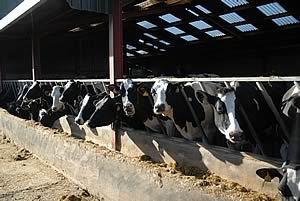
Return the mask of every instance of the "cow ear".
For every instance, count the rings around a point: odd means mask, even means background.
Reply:
[[[261,168],[256,171],[256,173],[260,178],[264,179],[265,182],[270,182],[276,177],[278,177],[280,181],[281,180],[283,176],[283,173],[281,169],[271,168]]]
[[[145,97],[149,96],[149,92],[148,91],[145,87],[141,86],[140,85],[137,89],[137,92],[141,95]]]

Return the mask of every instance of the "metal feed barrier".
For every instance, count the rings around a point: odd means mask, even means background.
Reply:
[[[298,81],[300,81],[300,77],[293,76],[285,77],[271,76],[273,77],[222,77],[200,78],[179,78],[169,77],[147,78],[141,78],[131,79],[135,82],[154,82],[160,79],[166,79],[172,82],[199,82],[200,87],[205,91],[205,89],[202,83],[205,82],[224,82],[226,86],[230,86],[228,82],[236,81],[237,82],[255,82],[257,86],[261,92],[277,121],[280,127],[286,136],[289,136],[287,127],[281,118],[279,111],[276,108],[271,98],[266,90],[262,84],[262,82],[293,82],[299,89]],[[18,92],[25,84],[30,84],[34,81],[30,80],[2,80],[1,85],[1,90],[9,89],[13,91],[16,97]],[[106,84],[109,83],[109,79],[73,79],[76,81],[80,81],[85,85],[89,84],[93,86],[93,88],[97,93],[96,89],[100,89],[100,91],[107,91]],[[242,114],[246,121],[246,123],[260,150],[262,155],[266,155],[264,150],[262,144],[257,136],[256,132],[245,111],[242,105],[239,106],[242,112]],[[70,81],[67,79],[62,80],[37,80],[42,84],[46,84],[63,86],[66,82]],[[193,115],[195,121],[200,130],[203,130],[200,125],[199,121],[195,115]],[[121,82],[125,79],[117,79],[116,82]],[[189,107],[192,114],[194,113],[193,108]],[[205,139],[205,133],[202,133],[203,139]],[[182,92],[184,96],[184,91],[182,91]]]

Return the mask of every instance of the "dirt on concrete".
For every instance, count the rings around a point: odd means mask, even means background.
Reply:
[[[22,148],[17,147],[11,140],[0,134],[0,201],[24,200],[37,201],[97,201],[102,200],[91,195],[86,191],[70,181],[61,174],[57,172],[49,166],[42,162],[28,151]]]

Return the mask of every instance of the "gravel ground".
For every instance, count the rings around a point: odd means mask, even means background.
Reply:
[[[43,163],[26,150],[18,147],[11,142],[11,141],[0,134],[0,201],[24,200],[47,201],[55,200],[56,201],[96,201],[101,200],[91,195],[86,191],[68,180],[64,176],[45,164]]]

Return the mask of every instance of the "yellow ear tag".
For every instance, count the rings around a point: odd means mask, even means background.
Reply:
[[[267,182],[271,182],[272,178],[270,176],[268,171],[267,174],[264,179],[266,183]]]
[[[146,90],[143,94],[143,96],[149,96],[149,94]]]

